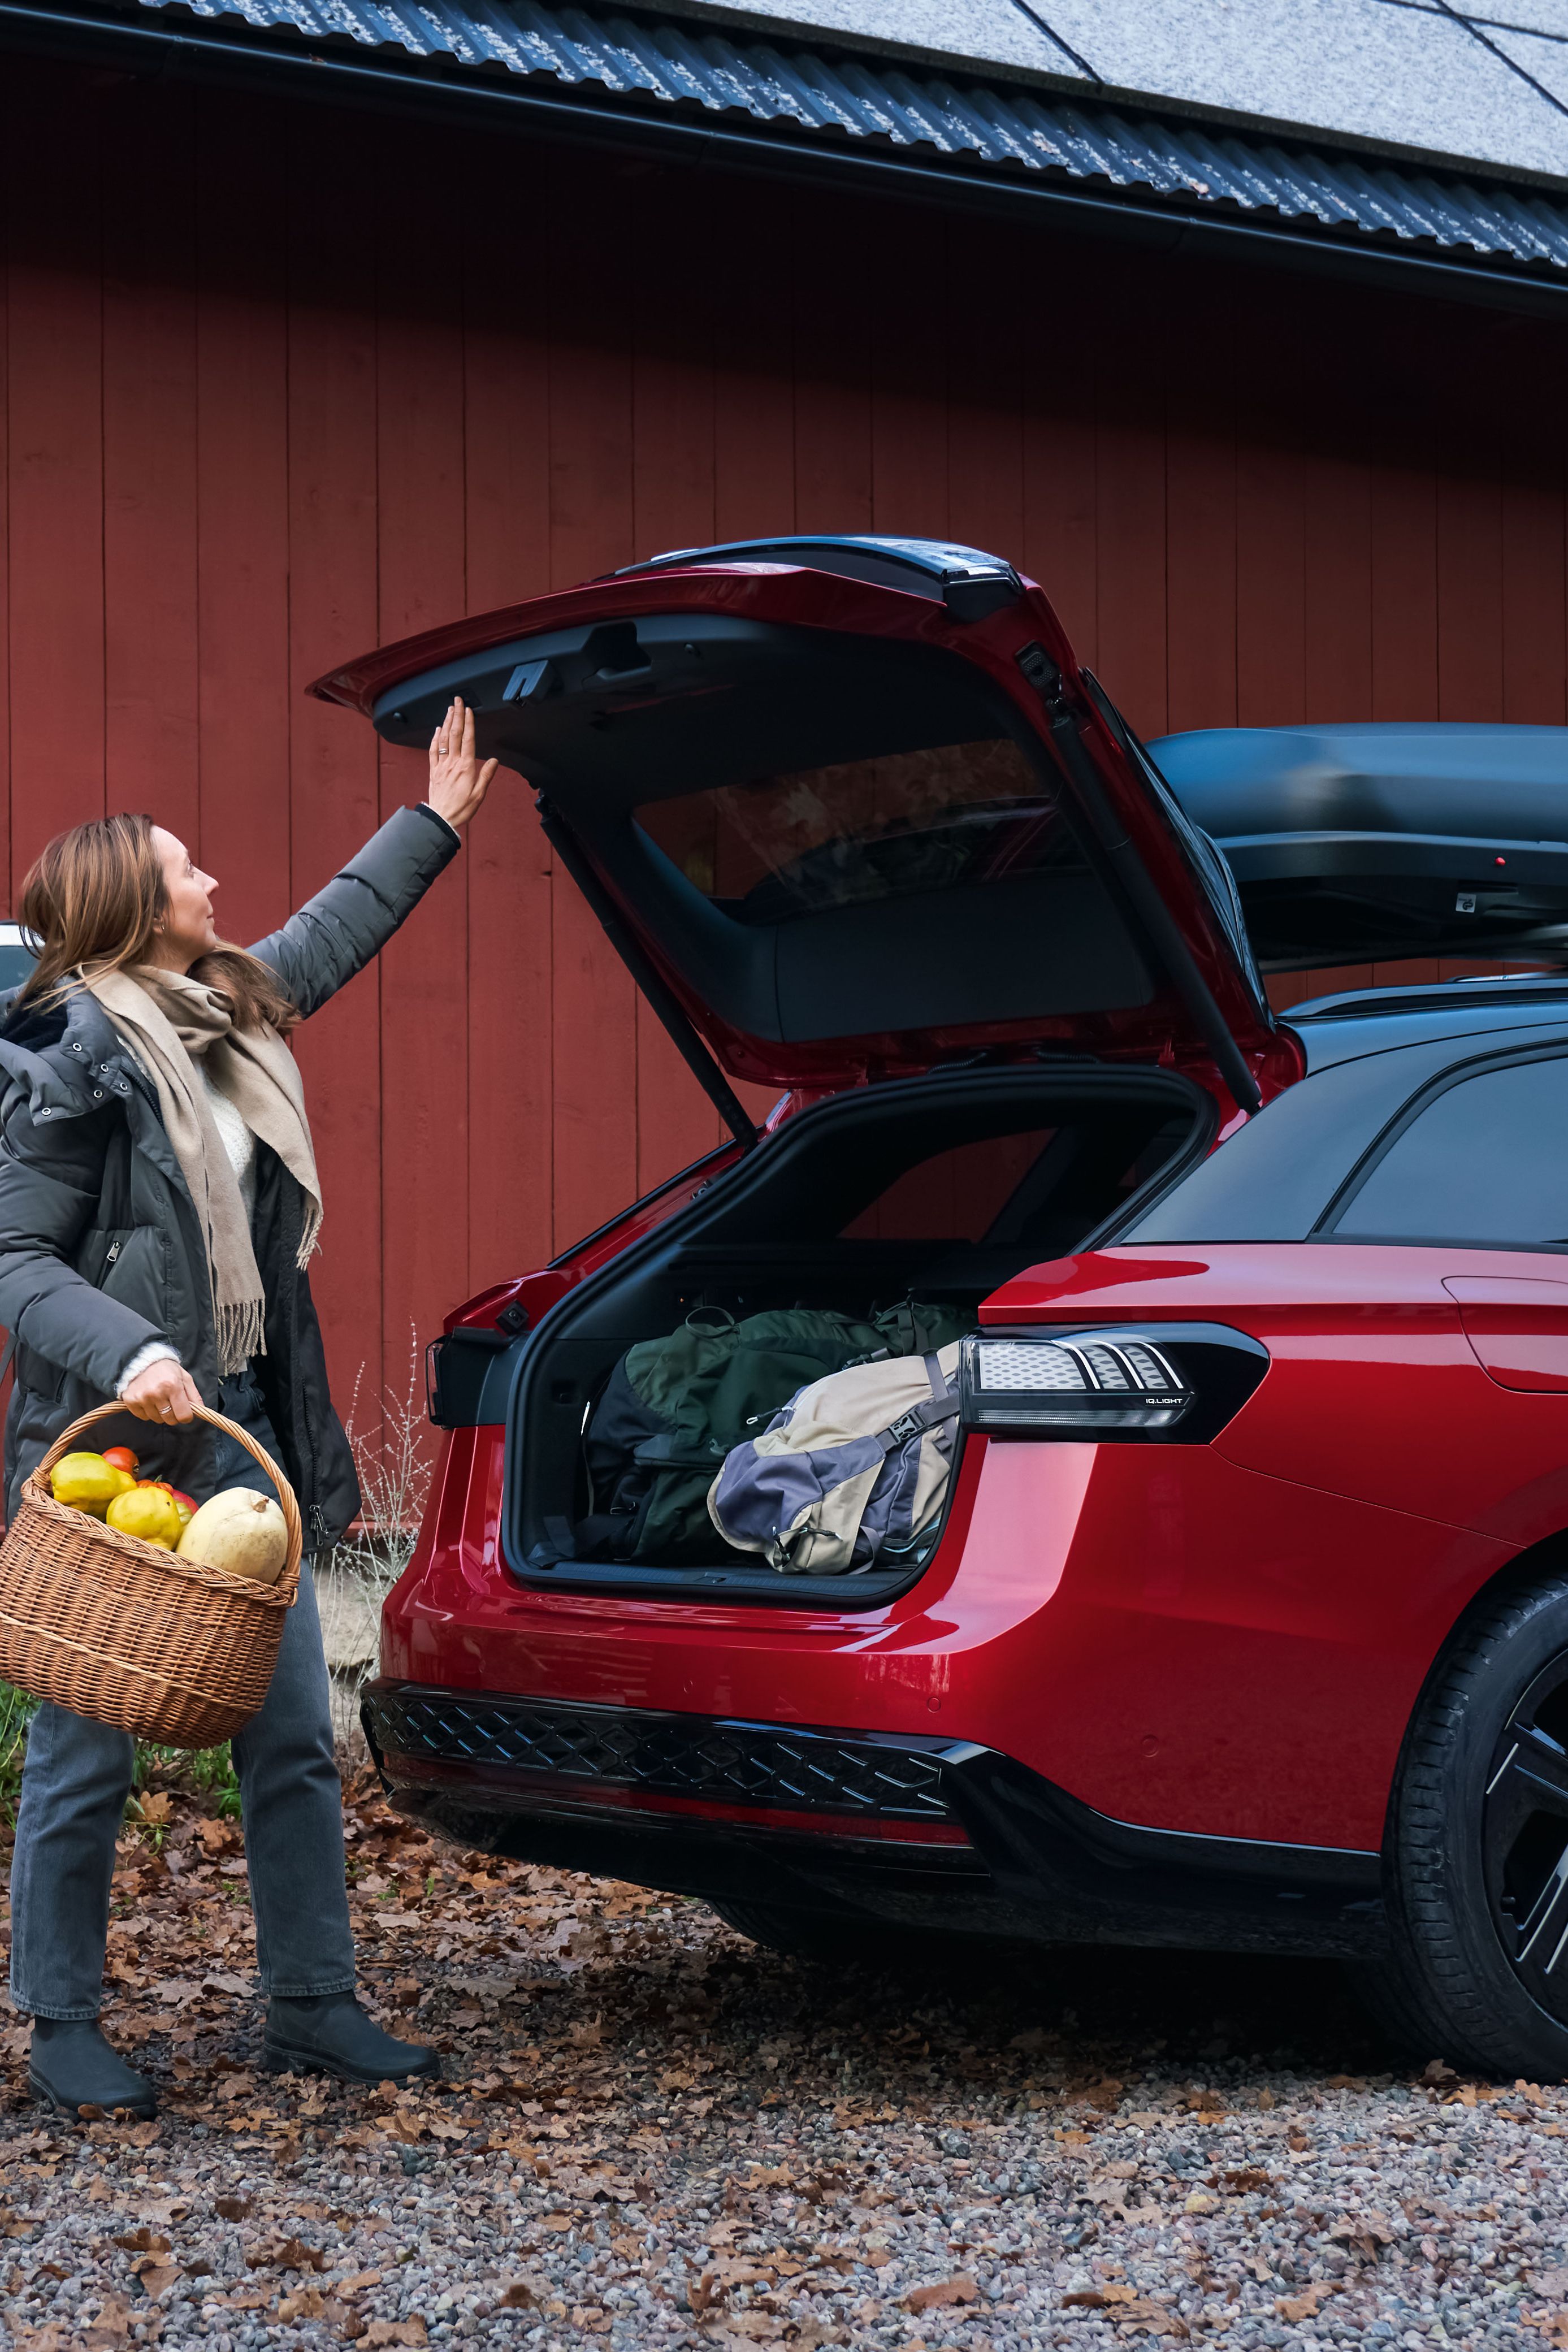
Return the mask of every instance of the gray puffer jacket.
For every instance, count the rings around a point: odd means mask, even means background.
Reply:
[[[219,1387],[210,1286],[195,1210],[160,1118],[155,1088],[92,996],[79,992],[53,1012],[10,1006],[0,1024],[0,1321],[15,1338],[15,1384],[6,1429],[6,1516],[14,1510],[20,1484],[63,1426],[115,1394],[125,1366],[153,1339],[170,1342],[209,1403]],[[317,1549],[340,1537],[360,1506],[352,1453],[329,1396],[321,1338],[306,1274],[296,1266],[304,1196],[279,1160],[258,1146],[254,1242],[266,1294],[265,1351],[258,1365],[268,1411],[305,1518],[307,1549]],[[458,836],[425,805],[400,810],[327,887],[253,951],[275,969],[290,1001],[308,1017],[374,957],[456,853]],[[128,1421],[126,1433],[149,1471],[199,1495],[207,1437]]]

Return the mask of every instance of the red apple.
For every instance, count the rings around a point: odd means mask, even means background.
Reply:
[[[138,1456],[128,1447],[117,1446],[106,1450],[101,1458],[133,1477],[139,1466]]]

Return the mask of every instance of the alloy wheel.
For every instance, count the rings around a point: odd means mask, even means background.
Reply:
[[[1568,1652],[1562,1653],[1535,1676],[1514,1706],[1495,1747],[1489,1769],[1482,1821],[1483,1855],[1489,1905],[1504,1955],[1530,1998],[1557,2021],[1568,2025]]]

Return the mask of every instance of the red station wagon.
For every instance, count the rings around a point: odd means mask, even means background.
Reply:
[[[1422,2052],[1539,2078],[1568,2073],[1568,988],[1542,976],[1326,1000],[1276,1021],[1256,969],[1381,954],[1554,952],[1568,912],[1568,733],[1547,729],[1325,728],[1173,738],[1151,759],[1070,648],[1043,593],[994,557],[921,541],[844,538],[693,551],[372,654],[316,689],[419,747],[454,692],[477,709],[479,745],[529,779],[549,838],[734,1138],[559,1259],[458,1307],[432,1352],[432,1416],[447,1433],[418,1552],[388,1603],[365,1728],[396,1804],[465,1845],[700,1895],[746,1935],[790,1952],[837,1950],[867,1928],[1342,1956]],[[942,1513],[912,1541],[847,1575],[784,1575],[725,1544],[672,1561],[584,1540],[594,1509],[584,1438],[626,1351],[700,1315],[805,1307],[863,1315],[902,1298],[962,1318],[961,1430]],[[784,1089],[762,1132],[731,1091],[735,1077]]]

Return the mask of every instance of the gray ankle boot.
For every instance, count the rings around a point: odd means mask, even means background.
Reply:
[[[156,2113],[156,2096],[152,2084],[121,2059],[106,2042],[97,2020],[62,2021],[35,2018],[29,2061],[29,2084],[35,2095],[63,2113],[75,2114],[86,2104],[109,2111],[125,2108],[142,2117]]]
[[[403,2042],[387,2034],[366,2015],[351,1991],[304,1998],[273,1997],[268,2005],[262,2063],[270,2071],[325,2073],[343,2081],[366,2084],[416,2076],[440,2077],[439,2055],[430,2047]]]

